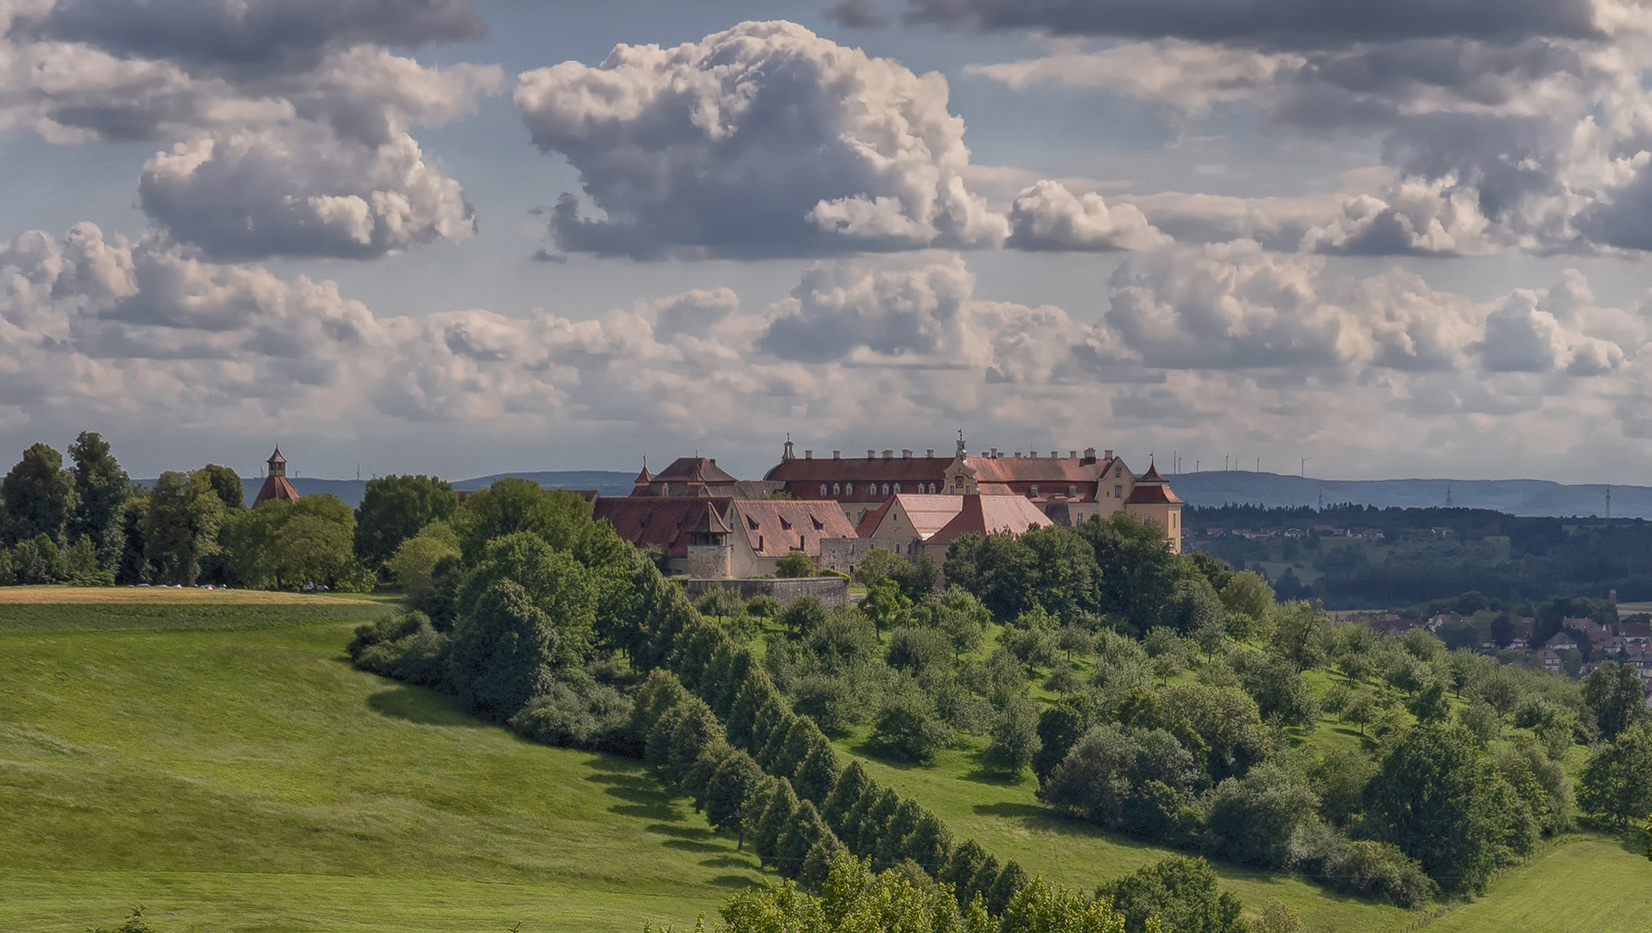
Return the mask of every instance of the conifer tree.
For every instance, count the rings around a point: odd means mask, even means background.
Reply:
[[[682,785],[689,771],[702,752],[713,739],[721,737],[721,728],[714,715],[704,702],[697,699],[691,699],[682,706],[683,712],[671,734],[670,749],[665,768],[666,779],[673,785]]]
[[[885,788],[866,814],[859,827],[855,851],[863,857],[875,856],[879,844],[886,833],[900,806],[901,800],[894,790]]]
[[[754,821],[754,812],[765,777],[750,756],[743,752],[731,749],[709,780],[705,800],[705,808],[708,820],[717,830],[737,833],[737,851],[742,849],[747,826]]]
[[[883,788],[868,780],[859,797],[842,819],[842,830],[835,830],[844,844],[858,855],[862,855],[864,851],[860,845],[861,831],[871,811],[882,797]]]
[[[801,868],[798,879],[801,884],[812,889],[818,889],[824,884],[831,869],[833,860],[846,852],[844,846],[829,830],[809,849]]]
[[[908,836],[917,828],[920,809],[913,800],[902,800],[877,843],[875,851],[876,865],[880,870],[892,867],[904,858],[904,844]]]
[[[946,865],[950,852],[950,835],[941,821],[930,811],[920,808],[916,827],[903,842],[903,855],[920,866],[933,877],[939,878]]]
[[[777,785],[761,815],[753,832],[754,849],[764,864],[772,864],[777,856],[779,838],[791,824],[799,803],[789,782],[783,778],[776,781]]]
[[[689,766],[679,787],[680,792],[692,799],[695,811],[700,812],[704,810],[713,775],[728,758],[736,753],[735,749],[719,736],[715,736],[704,745],[693,763]]]
[[[843,835],[846,818],[871,782],[860,761],[855,760],[841,773],[821,806],[822,815],[834,832]]]
[[[820,737],[813,744],[812,748],[797,767],[794,784],[800,796],[820,804],[824,802],[837,779],[840,770],[835,752],[830,743],[824,737]]]
[[[632,710],[631,727],[634,733],[647,739],[659,718],[670,708],[688,699],[688,693],[674,674],[661,668],[651,671],[636,693]]]
[[[824,742],[825,738],[811,718],[798,716],[787,734],[785,742],[780,751],[771,762],[770,772],[780,776],[793,777],[812,749],[817,741]],[[802,797],[802,787],[798,787],[799,792]]]
[[[972,899],[979,896],[985,902],[1002,871],[1001,867],[995,856],[987,853],[981,862],[974,877],[970,882],[967,896]]]
[[[731,743],[749,753],[753,747],[754,728],[758,714],[768,696],[766,677],[760,671],[752,670],[746,676],[737,689],[737,694],[726,721],[726,730]]]
[[[994,916],[1002,915],[1010,902],[1030,880],[1016,861],[1011,859],[1004,867],[985,895],[987,909]]]
[[[976,892],[973,887],[974,879],[988,857],[984,849],[974,840],[970,839],[952,851],[945,867],[938,876],[938,880],[951,885],[960,905],[967,904]]]
[[[768,742],[772,740],[777,729],[782,730],[788,726],[785,722],[790,711],[777,692],[764,699],[753,721],[751,733],[751,743],[748,750],[759,763],[766,766],[765,750]]]
[[[798,878],[810,849],[820,840],[831,836],[830,830],[825,826],[813,804],[805,799],[798,804],[789,826],[781,835],[776,847],[775,860],[780,872],[788,877]]]
[[[655,720],[654,725],[646,735],[644,753],[644,762],[657,773],[663,776],[669,762],[673,735],[686,710],[686,702],[667,707]]]
[[[718,674],[718,679],[708,686],[708,691],[714,695],[707,699],[721,718],[728,718],[742,686],[754,667],[751,653],[745,646],[730,644],[728,659]]]

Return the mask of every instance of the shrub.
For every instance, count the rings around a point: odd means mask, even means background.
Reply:
[[[811,717],[826,735],[842,736],[866,715],[866,700],[853,687],[847,676],[817,673],[802,676],[792,689],[793,709],[800,715]]]
[[[885,702],[876,715],[871,740],[892,756],[911,761],[927,761],[939,750],[953,741],[952,733],[936,714],[932,705],[921,695],[909,692],[893,697]]]
[[[1114,910],[1124,915],[1127,933],[1145,933],[1154,917],[1166,933],[1247,933],[1247,927],[1240,916],[1243,905],[1230,893],[1219,890],[1215,873],[1203,858],[1171,857],[1101,886],[1096,893],[1099,898],[1110,898]]]
[[[796,637],[805,638],[827,621],[827,611],[823,602],[816,596],[809,594],[797,598],[783,609],[779,615],[779,623]]]
[[[1434,896],[1439,889],[1417,862],[1407,857],[1397,847],[1385,843],[1362,841],[1348,843],[1342,859],[1334,866],[1327,879],[1329,886],[1352,894],[1385,901],[1404,907],[1413,907]]]
[[[643,752],[643,739],[631,728],[632,702],[626,695],[608,685],[592,682],[577,686],[558,682],[546,693],[534,698],[509,721],[512,728],[535,741],[550,745],[600,751],[639,759]]]
[[[770,619],[780,615],[783,608],[778,598],[768,593],[758,593],[746,602],[746,613],[755,618]]]
[[[420,686],[440,687],[445,685],[446,657],[449,645],[447,637],[435,630],[424,613],[410,612],[358,627],[346,651],[359,669]]]
[[[777,559],[775,576],[781,578],[797,578],[812,577],[818,575],[818,567],[815,560],[802,551],[792,551]]]
[[[1276,764],[1261,764],[1240,778],[1228,778],[1215,787],[1206,798],[1209,853],[1217,857],[1268,868],[1281,868],[1287,863],[1291,839],[1300,824],[1312,819],[1319,802],[1313,792]]]
[[[952,645],[946,635],[938,630],[912,627],[903,627],[895,630],[891,635],[886,655],[886,663],[895,669],[915,674],[932,667],[950,668],[953,657]]]

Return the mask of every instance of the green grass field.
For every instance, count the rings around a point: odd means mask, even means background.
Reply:
[[[498,931],[520,921],[522,931],[639,931],[645,922],[690,923],[760,877],[754,859],[711,830],[684,802],[668,799],[636,762],[537,746],[459,713],[445,697],[357,672],[341,654],[352,625],[314,621],[309,607],[291,606],[305,624],[283,627],[158,631],[68,631],[75,628],[107,629],[94,601],[59,601],[31,618],[48,618],[57,631],[17,630],[14,602],[0,608],[0,900],[0,930],[80,932],[95,924],[114,927],[132,904],[147,905],[146,920],[158,931]],[[335,618],[355,620],[358,607],[336,603]],[[167,608],[199,620],[195,605]]]
[[[211,630],[268,628],[314,622],[358,622],[376,618],[392,609],[381,599],[368,596],[324,596],[274,592],[156,588],[82,589],[63,587],[0,587],[0,635],[26,633]]]

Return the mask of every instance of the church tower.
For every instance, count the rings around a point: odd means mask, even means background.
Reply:
[[[267,462],[268,470],[263,484],[253,503],[255,508],[267,501],[275,500],[290,501],[297,501],[302,498],[286,477],[286,460],[277,446]]]

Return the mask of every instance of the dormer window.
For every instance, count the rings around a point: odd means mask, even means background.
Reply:
[[[1068,497],[1076,499],[1078,494],[1077,487],[1076,485],[1069,485],[1068,490]]]
[[[852,483],[847,483],[849,484],[845,484],[845,495],[852,495],[854,491],[854,487]]]
[[[885,483],[882,488],[882,494],[887,497],[890,493],[890,489],[889,484]]]
[[[823,499],[828,496],[826,484],[820,484],[820,495]]]
[[[840,484],[834,483],[833,486],[833,495],[835,496],[840,494]]]
[[[1037,484],[1030,487],[1030,498],[1038,498],[1039,492]]]
[[[894,494],[900,494],[900,484],[896,483],[893,488]]]

